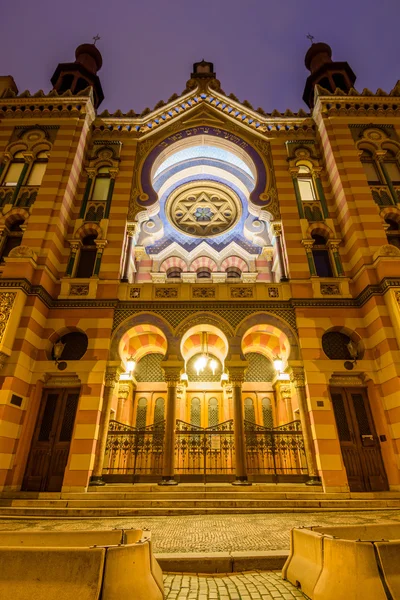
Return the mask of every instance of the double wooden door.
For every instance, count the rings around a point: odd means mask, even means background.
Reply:
[[[22,489],[30,491],[60,491],[61,489],[68,458],[79,396],[80,389],[52,389],[44,390],[29,456]]]
[[[375,428],[366,391],[362,388],[340,388],[332,387],[330,390],[344,464],[346,469],[350,490],[355,492],[388,490],[388,484],[381,453],[380,444]]]

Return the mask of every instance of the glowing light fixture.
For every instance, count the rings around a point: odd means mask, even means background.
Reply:
[[[281,373],[283,368],[283,361],[282,359],[279,355],[274,358],[273,363],[275,370],[279,373]]]
[[[132,355],[127,359],[126,363],[126,367],[128,372],[132,373],[134,370],[136,366],[136,363]]]
[[[200,372],[201,372],[208,366],[212,371],[214,376],[216,371],[218,367],[218,362],[214,359],[209,357],[208,344],[208,332],[202,332],[202,347],[201,354],[195,362],[194,367],[198,376]]]
[[[58,340],[53,346],[53,354],[56,366],[58,364],[59,360],[60,359],[65,346],[66,345],[60,341],[62,340]]]

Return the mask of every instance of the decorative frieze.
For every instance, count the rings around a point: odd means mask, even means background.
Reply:
[[[2,342],[7,324],[10,317],[11,311],[16,297],[16,293],[12,292],[4,292],[0,294],[0,342]]]
[[[132,298],[140,298],[140,288],[134,287],[129,289],[129,297]]]
[[[338,284],[333,284],[321,283],[320,285],[320,289],[321,295],[326,295],[324,296],[331,295],[339,295],[341,294],[340,285]]]
[[[72,296],[87,296],[89,293],[89,285],[87,284],[72,284],[70,287],[69,295]]]
[[[269,287],[268,290],[268,297],[271,298],[279,298],[279,288],[277,287]]]
[[[251,287],[242,287],[236,286],[231,288],[230,293],[231,298],[253,298],[253,288]]]
[[[178,289],[176,288],[165,287],[155,288],[155,297],[158,298],[177,298],[178,296]]]
[[[213,287],[194,287],[192,290],[192,297],[195,298],[215,298],[216,296],[216,289]]]

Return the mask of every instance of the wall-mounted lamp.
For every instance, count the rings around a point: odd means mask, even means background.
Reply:
[[[229,380],[229,377],[227,373],[225,372],[224,371],[221,375],[221,383],[226,382]]]
[[[282,358],[278,355],[276,356],[275,356],[273,360],[273,364],[275,369],[278,373],[281,373],[283,369],[283,363],[284,365]]]
[[[133,355],[132,355],[127,359],[126,364],[127,371],[132,374],[136,366],[136,362],[133,357]]]
[[[65,345],[65,344],[60,341],[62,340],[58,340],[53,346],[53,355],[55,362],[56,365],[58,365],[60,359],[64,349]]]

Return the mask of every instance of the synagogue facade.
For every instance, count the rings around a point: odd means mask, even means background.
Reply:
[[[184,482],[230,482],[238,486],[259,482],[293,482],[322,485],[325,492],[400,490],[400,82],[390,91],[356,91],[354,74],[347,62],[334,62],[329,45],[313,42],[306,55],[305,110],[268,113],[224,92],[210,62],[197,62],[183,92],[140,113],[99,111],[104,95],[98,74],[103,60],[97,47],[87,43],[76,49],[76,62],[58,64],[49,93],[19,93],[11,76],[0,78],[0,490],[81,492],[93,485],[149,481],[171,486]]]

